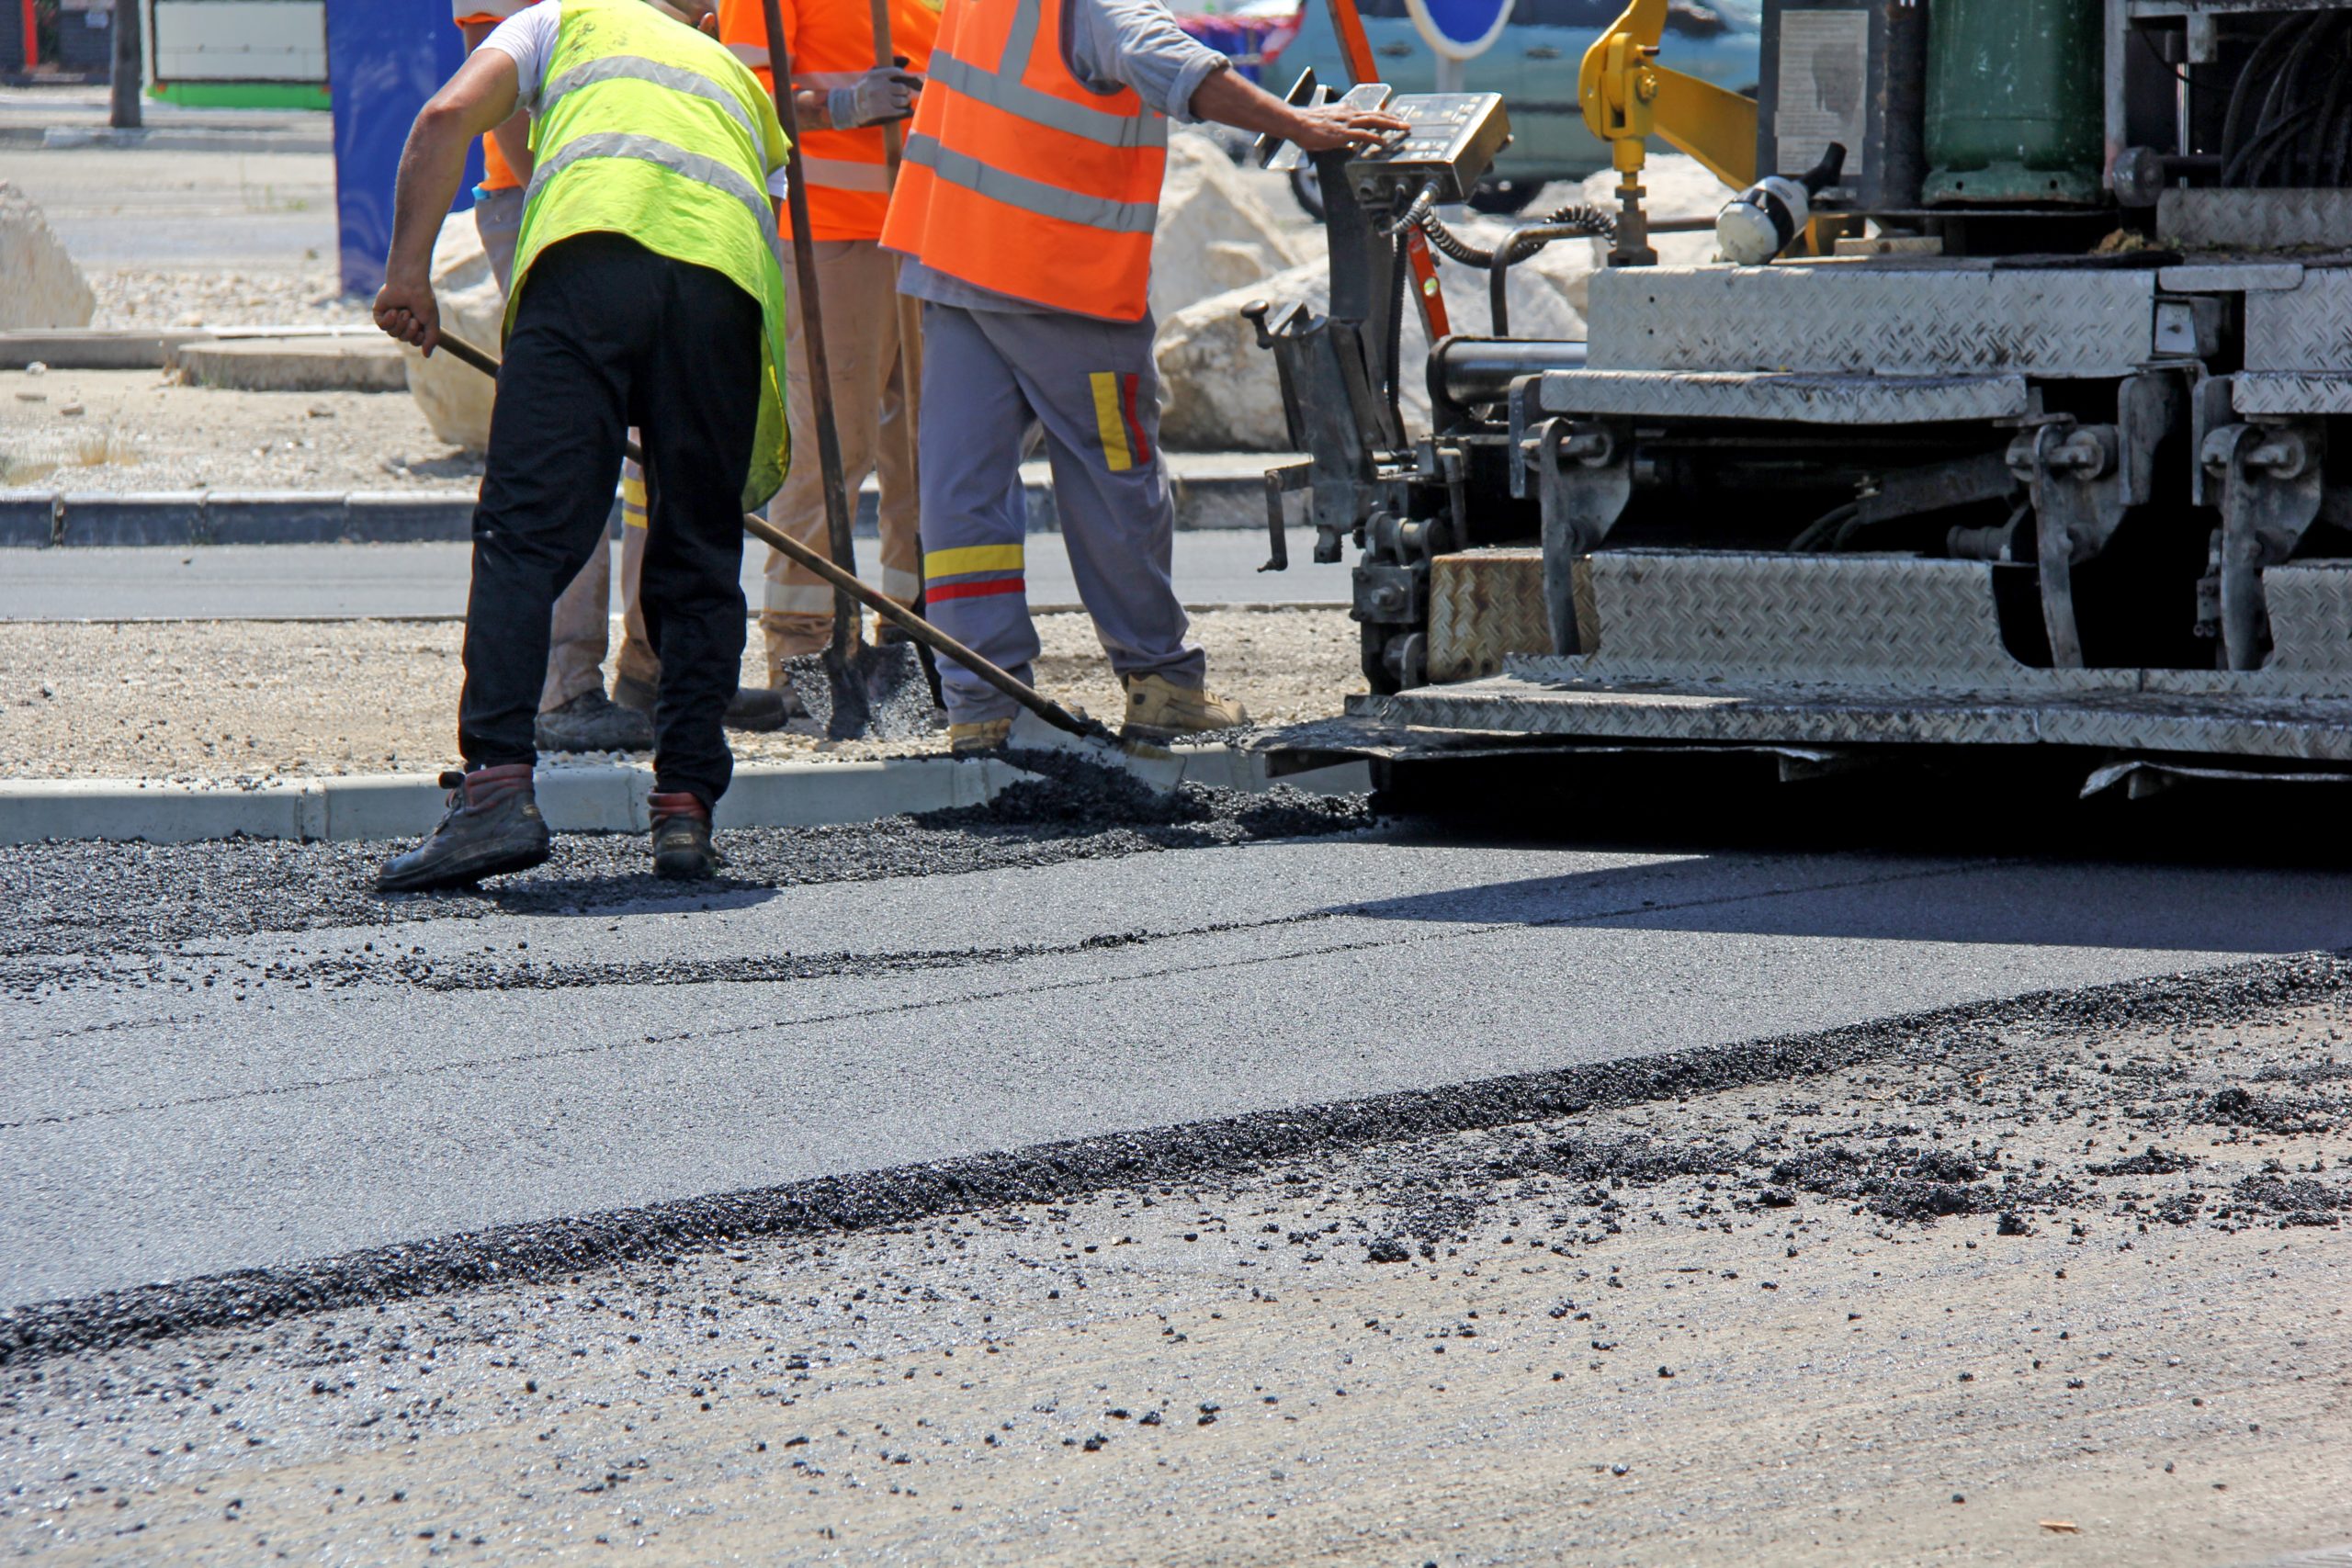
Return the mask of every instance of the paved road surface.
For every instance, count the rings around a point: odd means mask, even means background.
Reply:
[[[457,542],[407,545],[214,547],[10,550],[0,560],[0,619],[456,615],[464,613],[469,547]],[[1179,591],[1190,604],[1291,602],[1347,603],[1350,568],[1344,564],[1317,566],[1311,560],[1312,530],[1294,529],[1289,571],[1261,574],[1268,545],[1261,532],[1190,532],[1177,536],[1175,576]],[[1059,534],[1029,536],[1029,581],[1033,604],[1072,604],[1078,597]],[[745,590],[756,605],[765,549],[747,550]],[[860,561],[870,580],[879,572],[874,543],[864,541]]]
[[[2256,954],[2352,945],[2352,904],[2342,874],[1747,852],[1688,856],[1347,839],[1191,850],[897,881],[731,892],[706,909],[609,908],[569,917],[513,915],[206,942],[145,977],[0,999],[8,1065],[0,1097],[0,1307],[458,1232],[1089,1135],[1821,1028],[1937,1005],[2196,968]],[[785,953],[854,955],[800,979],[745,980],[743,964]],[[393,973],[392,952],[434,962],[438,989]]]

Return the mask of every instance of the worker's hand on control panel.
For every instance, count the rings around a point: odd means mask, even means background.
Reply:
[[[1283,133],[1302,150],[1309,153],[1359,146],[1376,146],[1393,135],[1409,130],[1409,122],[1391,113],[1329,107],[1294,110],[1296,122]]]
[[[832,129],[844,130],[870,127],[908,118],[913,112],[916,97],[925,82],[921,75],[899,67],[878,67],[864,73],[853,85],[829,89],[826,100],[827,118]]]
[[[413,278],[390,276],[376,298],[373,313],[376,324],[390,337],[420,349],[429,357],[438,344],[440,335],[437,303],[428,278],[420,276]]]

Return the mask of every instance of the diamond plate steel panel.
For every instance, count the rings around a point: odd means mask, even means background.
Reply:
[[[1543,581],[1543,553],[1539,547],[1482,550],[1436,557],[1431,563],[1427,662],[1430,680],[1439,683],[1493,675],[1500,671],[1509,654],[1547,652],[1551,646]]]
[[[2002,644],[1988,562],[1885,557],[1625,550],[1600,552],[1588,558],[1597,633],[1585,665],[1614,671],[1695,671],[1737,678],[1849,679],[1858,675],[1897,677],[1914,685],[1981,685],[2025,672]]]
[[[2261,574],[2274,648],[2263,671],[2335,677],[2341,690],[2352,694],[2352,561],[2321,565],[2289,565],[2268,568]]]
[[[1641,685],[1546,681],[1507,675],[1493,680],[1349,700],[1349,713],[1386,722],[1437,728],[1623,739],[1814,745],[1862,744],[2049,745],[2352,762],[2352,699],[2252,699],[2240,694],[2170,695],[2133,691],[2085,691],[2054,685],[2042,692],[1917,694],[1855,686],[1831,690],[1791,684],[1717,687],[1703,691],[1660,682]]]
[[[2343,371],[2352,367],[2352,269],[2307,269],[2301,287],[2293,289],[2252,294],[2246,297],[2245,368],[2256,371]]]
[[[2222,249],[2235,252],[2262,252],[2307,248],[2352,249],[2352,191],[2338,189],[2275,189],[2193,187],[2165,190],[2158,198],[2157,225],[2161,243],[2187,250]]]
[[[1547,373],[1538,393],[1545,412],[1566,414],[1766,420],[1804,423],[1903,424],[2014,418],[2029,412],[2030,394],[2024,377],[1888,376],[1727,372],[1585,371]]]
[[[2352,374],[2287,371],[2246,371],[2230,378],[2233,407],[2241,416],[2352,414]]]
[[[1908,266],[1833,263],[1809,265],[1604,268],[1590,279],[1589,364],[1599,370],[1691,370],[1962,375],[2023,373],[2053,378],[2120,376],[2154,355],[2154,271],[2061,268],[1991,271],[1964,265]]]

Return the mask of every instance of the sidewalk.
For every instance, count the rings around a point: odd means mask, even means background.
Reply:
[[[103,84],[0,87],[0,148],[141,147],[155,151],[220,151],[332,153],[332,128],[328,115],[315,110],[230,109],[187,107],[143,98],[140,130],[117,131],[110,127],[110,89]]]

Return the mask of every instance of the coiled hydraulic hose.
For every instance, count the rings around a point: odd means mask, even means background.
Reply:
[[[1460,265],[1489,272],[1490,330],[1493,337],[1508,336],[1507,270],[1539,253],[1555,239],[1586,237],[1614,241],[1616,228],[1613,215],[1583,204],[1569,204],[1535,221],[1516,228],[1491,250],[1479,249],[1451,231],[1419,197],[1406,211],[1420,227],[1435,249]],[[1421,197],[1432,194],[1426,186]]]

